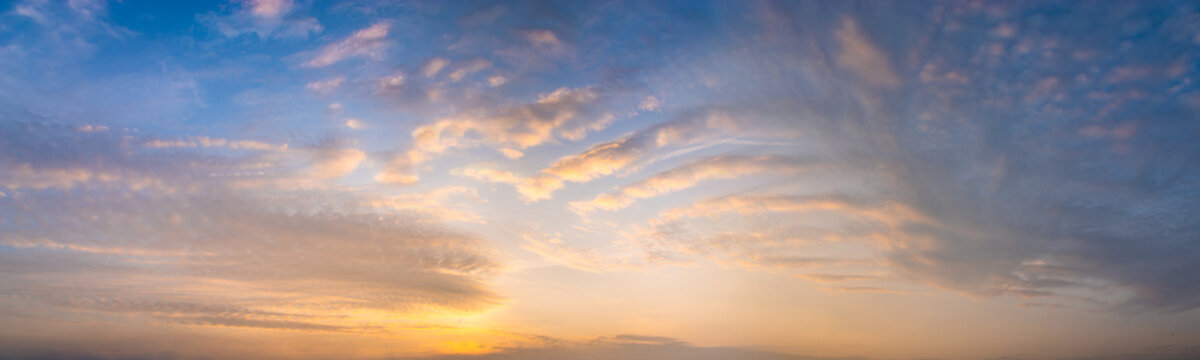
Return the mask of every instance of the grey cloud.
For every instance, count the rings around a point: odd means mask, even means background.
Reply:
[[[753,89],[748,93],[777,99],[779,111],[793,114],[789,124],[820,147],[847,182],[827,195],[850,194],[878,203],[900,203],[930,221],[905,220],[884,231],[893,247],[879,247],[889,269],[917,282],[975,295],[1054,296],[1095,302],[1105,309],[1128,311],[1188,311],[1200,306],[1199,223],[1193,220],[1200,211],[1195,200],[1200,179],[1200,145],[1191,140],[1198,131],[1188,94],[1195,91],[1195,70],[1176,65],[1194,62],[1198,55],[1190,37],[1195,29],[1178,27],[1197,10],[1164,4],[1121,7],[1078,7],[1079,12],[1046,14],[1047,3],[998,3],[979,8],[947,3],[904,7],[894,12],[865,12],[837,4],[809,13],[806,4],[783,5],[772,46],[746,49],[751,58],[770,58],[778,65],[752,66],[746,82],[731,78],[722,91]],[[839,56],[811,48],[821,56],[776,53],[776,46],[799,49],[837,40],[842,25],[829,13],[850,15],[859,26],[852,35],[873,38],[878,51],[886,55],[901,81],[898,88],[862,86],[863,79],[838,71],[827,59]],[[920,14],[935,16],[934,24],[914,24],[907,20]],[[1160,10],[1170,13],[1161,23],[1144,21]],[[1007,36],[997,36],[996,27],[1011,26]],[[829,234],[856,236],[836,229]]]
[[[1200,147],[1182,140],[1197,131],[1184,106],[1171,99],[1182,90],[1171,86],[1178,79],[1168,74],[1173,62],[1197,56],[1191,47],[1180,45],[1171,28],[1150,29],[1134,47],[1090,58],[1081,54],[1119,47],[1121,27],[1106,26],[1107,21],[1132,23],[1117,9],[1088,8],[1082,13],[1044,24],[1017,24],[1024,31],[1006,53],[983,52],[995,45],[976,28],[945,35],[938,41],[970,46],[944,46],[947,52],[924,54],[930,63],[946,64],[978,86],[929,84],[912,99],[928,110],[913,109],[896,117],[895,142],[879,151],[897,180],[895,194],[903,201],[943,222],[969,227],[975,234],[934,232],[915,228],[910,231],[932,235],[938,242],[935,246],[888,254],[896,268],[939,285],[981,293],[1011,289],[1032,295],[1066,292],[1063,288],[1098,278],[1114,287],[1134,289],[1131,299],[1103,299],[1124,310],[1186,311],[1200,306],[1196,239],[1200,239],[1200,226],[1193,220],[1200,208],[1178,199],[1196,197],[1197,165],[1184,157],[1200,155]],[[1155,57],[1128,61],[1165,70],[1140,73],[1135,81],[1104,85],[1095,81],[1122,69],[1121,54],[1156,53]],[[1086,132],[1090,125],[1112,130],[1113,136],[1097,139]],[[980,15],[964,12],[947,20],[965,22]],[[1013,6],[1009,13],[1036,12],[1038,7]],[[883,107],[897,110],[903,106],[896,98]],[[1072,41],[1085,35],[1088,41]]]

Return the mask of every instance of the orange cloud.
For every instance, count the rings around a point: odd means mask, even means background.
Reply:
[[[333,178],[340,177],[353,171],[367,156],[361,151],[356,149],[318,149],[315,154],[312,175],[319,178]]]
[[[589,201],[571,203],[572,210],[581,213],[585,213],[595,210],[615,210],[623,208],[638,200],[688,188],[706,180],[729,179],[755,174],[770,173],[792,173],[808,168],[808,164],[793,158],[776,156],[759,156],[755,157],[739,156],[720,156],[696,162],[663,172],[641,181],[624,187],[613,193],[600,195]]]
[[[451,149],[484,146],[495,148],[508,158],[519,158],[522,154],[520,150],[539,145],[558,137],[580,139],[584,133],[601,129],[612,119],[608,116],[591,117],[586,114],[600,96],[591,88],[562,88],[550,93],[543,94],[531,103],[506,108],[494,113],[476,114],[466,113],[440,119],[432,123],[418,127],[411,134],[413,141],[411,149],[394,159],[376,178],[379,182],[392,183],[412,183],[419,179],[413,168]]]
[[[663,147],[689,144],[711,138],[716,134],[732,132],[739,128],[738,122],[723,112],[717,111],[707,111],[687,114],[680,118],[648,128],[614,141],[596,145],[579,154],[563,157],[547,168],[517,184],[517,189],[527,201],[536,201],[550,198],[553,192],[563,187],[565,182],[587,182],[599,177],[610,175],[618,171],[631,168],[645,159],[652,150]]]

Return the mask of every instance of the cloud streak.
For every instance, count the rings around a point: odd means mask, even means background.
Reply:
[[[640,199],[645,199],[688,188],[707,180],[731,179],[758,174],[785,174],[799,172],[813,165],[794,158],[774,156],[720,156],[702,160],[660,173],[635,183],[623,187],[613,193],[599,195],[591,201],[570,203],[573,211],[583,214],[596,210],[616,210],[626,207]]]
[[[313,58],[302,65],[306,67],[321,67],[328,66],[349,58],[358,57],[378,58],[382,56],[387,46],[386,38],[392,25],[386,22],[379,22],[356,32],[347,38],[334,44],[330,44],[319,50]]]
[[[510,182],[514,184],[521,195],[528,201],[536,201],[550,198],[553,192],[565,186],[565,182],[587,182],[599,177],[610,175],[618,171],[630,168],[645,160],[652,150],[665,147],[685,145],[712,138],[718,131],[736,131],[738,127],[737,121],[725,113],[717,110],[698,110],[681,116],[677,118],[636,132],[614,141],[598,144],[581,153],[561,158],[535,175],[524,178],[520,182],[510,181],[514,178],[503,173],[477,174],[476,179],[493,182]]]

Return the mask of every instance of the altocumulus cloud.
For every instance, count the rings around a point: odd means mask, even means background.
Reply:
[[[1198,107],[1191,80],[1195,70],[1181,65],[1196,60],[1190,40],[1197,29],[1180,25],[1195,9],[1172,11],[1163,25],[1143,29],[1140,41],[1119,46],[1124,30],[1104,24],[1125,22],[1117,9],[1104,8],[1079,9],[1089,15],[1040,23],[1015,23],[998,14],[1040,13],[1039,4],[995,4],[985,9],[946,3],[921,10],[933,15],[933,24],[909,27],[882,14],[820,20],[782,3],[771,15],[772,43],[750,52],[774,53],[781,47],[804,48],[791,40],[818,33],[837,46],[826,57],[787,53],[780,61],[810,70],[797,72],[748,65],[747,79],[795,78],[793,83],[757,81],[755,93],[790,105],[775,108],[793,114],[790,125],[807,133],[800,138],[818,145],[829,166],[826,171],[856,180],[807,196],[764,189],[738,196],[761,196],[739,208],[745,197],[726,197],[717,212],[745,213],[760,217],[795,213],[858,225],[827,228],[804,226],[804,220],[753,221],[738,217],[715,223],[681,225],[681,214],[700,215],[696,206],[670,211],[647,227],[642,239],[649,259],[720,253],[746,265],[774,267],[779,258],[755,255],[803,250],[814,243],[853,244],[872,250],[888,272],[915,282],[977,296],[1008,295],[1086,300],[1082,304],[1124,311],[1187,311],[1200,306],[1200,252],[1197,202],[1200,173],[1193,160],[1200,148],[1191,138],[1200,130],[1191,118]],[[747,232],[758,235],[720,246],[723,233]],[[935,33],[940,43],[960,46],[921,47]],[[743,58],[730,58],[732,66],[748,62]],[[726,86],[739,89],[740,81],[730,80]],[[810,172],[796,175],[798,181],[815,175]],[[985,25],[964,29],[965,22]],[[811,89],[793,84],[821,84]]]

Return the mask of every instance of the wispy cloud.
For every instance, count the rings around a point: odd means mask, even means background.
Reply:
[[[585,202],[572,202],[571,207],[574,211],[584,214],[596,210],[616,210],[626,207],[638,200],[657,196],[691,187],[705,180],[730,179],[757,174],[769,173],[782,174],[793,173],[812,166],[809,162],[787,157],[769,156],[750,157],[746,156],[721,156],[702,160],[660,173],[633,184],[627,185],[612,193],[599,195],[592,200]]]
[[[345,77],[337,77],[329,79],[311,82],[306,85],[306,88],[310,90],[322,93],[327,93],[338,88],[345,81]]]
[[[646,158],[652,150],[663,147],[682,145],[713,137],[720,132],[736,131],[739,126],[736,120],[723,112],[714,110],[686,113],[678,118],[649,128],[643,129],[615,141],[598,144],[579,154],[563,157],[537,174],[529,177],[515,186],[527,201],[536,201],[550,198],[553,192],[563,187],[565,182],[587,182],[598,177],[610,175],[620,170],[630,168]]]
[[[1014,346],[1030,357],[1189,358],[1200,304],[1198,146],[1200,7],[1175,1],[1092,4],[1025,2],[508,2],[504,3],[253,0],[162,6],[137,2],[19,0],[0,11],[0,324],[0,358],[458,358],[803,359],[783,352],[876,356],[886,358],[1010,356]],[[958,335],[950,347],[938,341],[946,328],[996,330],[990,336]],[[660,335],[570,336],[621,333],[631,328]],[[1046,341],[1050,333],[1073,333],[1070,341]],[[712,344],[748,344],[777,353]],[[916,316],[927,326],[901,326]]]
[[[388,45],[386,38],[391,27],[389,22],[379,22],[356,32],[347,38],[336,43],[327,45],[317,52],[313,58],[302,65],[309,67],[325,67],[349,58],[358,57],[378,58],[382,56]]]
[[[275,145],[253,140],[230,140],[219,138],[212,138],[204,136],[192,137],[182,140],[163,140],[157,139],[148,141],[143,145],[149,148],[176,148],[180,147],[191,148],[225,148],[241,150],[263,150],[286,151],[288,147],[287,144]]]
[[[324,29],[323,25],[314,17],[302,15],[297,12],[298,5],[292,0],[249,0],[236,2],[232,13],[221,15],[213,13],[201,15],[197,17],[200,22],[204,23],[226,37],[233,38],[246,34],[255,34],[261,39],[266,39],[271,37],[289,39],[305,39],[311,34],[320,34]]]
[[[458,67],[448,74],[449,80],[456,82],[461,80],[465,77],[472,74],[483,70],[492,67],[492,63],[488,61],[480,59],[478,59],[459,65]],[[431,72],[436,74],[437,71],[431,71],[432,69],[427,68],[425,72],[429,73]]]
[[[878,49],[865,35],[861,27],[853,18],[845,17],[835,35],[842,49],[835,58],[840,66],[851,71],[863,81],[874,86],[885,87],[894,87],[899,85],[901,80],[895,73],[888,59],[888,54]]]

